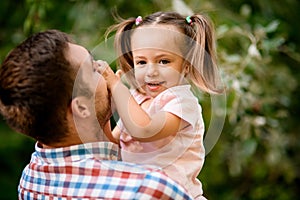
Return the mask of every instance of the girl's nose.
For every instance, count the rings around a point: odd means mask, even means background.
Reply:
[[[158,66],[155,64],[148,64],[147,68],[146,75],[150,77],[157,76],[159,74],[158,71]]]

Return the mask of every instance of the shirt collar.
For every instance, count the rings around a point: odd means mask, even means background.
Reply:
[[[35,150],[36,155],[48,163],[65,162],[71,162],[85,159],[108,160],[118,160],[119,154],[119,150],[118,145],[115,144],[110,142],[100,142],[88,143],[76,145],[68,146],[69,147],[53,148],[50,149],[46,148],[41,148],[37,141],[35,148],[36,152]]]
[[[131,94],[132,94],[139,105],[143,103],[145,101],[152,98],[151,97],[151,96],[146,95],[141,93],[136,89],[130,89]],[[182,89],[186,90],[190,90],[191,86],[192,85],[186,84],[182,84],[184,85],[179,85],[171,87],[162,92],[158,95],[154,98],[156,98],[166,93],[172,91],[170,92],[174,92],[178,91],[181,92]]]

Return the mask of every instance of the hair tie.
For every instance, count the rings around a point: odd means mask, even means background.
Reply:
[[[138,26],[143,20],[141,16],[138,16],[135,20],[135,25]]]
[[[186,18],[186,22],[190,25],[192,25],[192,23],[191,16],[187,16]]]

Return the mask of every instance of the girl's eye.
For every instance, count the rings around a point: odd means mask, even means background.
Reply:
[[[146,61],[138,61],[137,60],[136,65],[145,65],[146,63]]]
[[[159,61],[159,64],[163,64],[164,65],[170,63],[170,61],[165,59],[163,59]]]

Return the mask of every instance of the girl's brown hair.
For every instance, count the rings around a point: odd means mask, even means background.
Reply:
[[[187,36],[186,43],[182,49],[182,53],[188,65],[190,65],[187,77],[191,82],[205,91],[211,93],[219,93],[223,91],[219,87],[219,83],[220,83],[216,61],[215,41],[214,34],[214,28],[210,19],[206,16],[202,14],[196,14],[189,17],[190,21],[181,15],[175,12],[156,12],[146,17],[137,25],[135,24],[136,18],[123,19],[119,18],[119,23],[109,28],[107,35],[111,32],[116,30],[115,43],[115,47],[117,51],[118,59],[118,64],[126,75],[131,84],[135,85],[133,70],[134,63],[131,48],[131,36],[135,28],[140,28],[147,25],[153,25],[157,24],[164,25],[173,25],[184,34]]]

